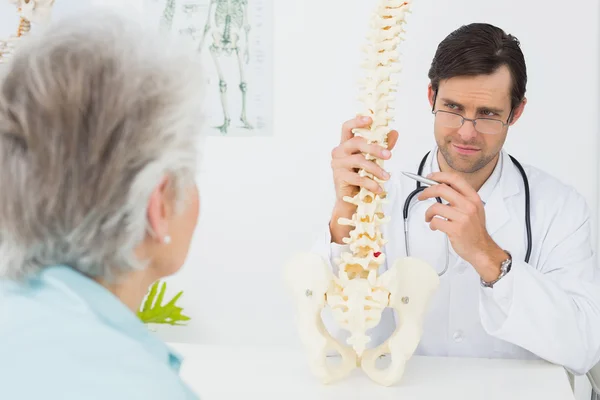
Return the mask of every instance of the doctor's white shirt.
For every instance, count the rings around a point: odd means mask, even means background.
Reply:
[[[491,288],[483,287],[475,269],[456,254],[444,233],[430,230],[424,214],[435,200],[418,201],[416,195],[412,200],[408,219],[410,256],[425,260],[440,273],[444,268],[448,249],[448,270],[440,279],[440,285],[430,301],[423,327],[423,334],[415,355],[531,359],[540,358],[563,366],[575,374],[585,374],[600,358],[600,280],[592,247],[590,212],[583,197],[572,188],[536,168],[523,165],[529,181],[532,240],[532,249],[529,263],[524,262],[527,244],[525,224],[525,194],[522,176],[506,152],[502,151],[495,169],[478,193],[484,204],[487,232],[500,247],[512,254],[512,270]],[[385,246],[386,261],[378,273],[382,273],[396,260],[406,256],[402,208],[406,198],[416,187],[416,182],[404,176],[386,182],[388,203],[384,207],[384,213],[392,219],[382,227],[383,236],[388,242]],[[332,243],[328,227],[312,249],[328,261],[334,273],[338,273],[337,259],[349,246]],[[397,327],[392,309],[385,309],[380,324],[368,332],[372,339],[369,349],[385,341]],[[327,307],[323,320],[329,332],[344,344],[349,334],[338,327]],[[436,147],[429,153],[422,175],[439,170]]]

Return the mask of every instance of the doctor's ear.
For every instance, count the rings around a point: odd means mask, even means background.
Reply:
[[[431,108],[433,108],[435,93],[434,91],[431,83],[429,83],[428,86],[428,98],[430,105]]]
[[[512,125],[520,118],[524,110],[525,106],[527,102],[527,98],[524,97],[520,104],[515,108],[509,124]]]

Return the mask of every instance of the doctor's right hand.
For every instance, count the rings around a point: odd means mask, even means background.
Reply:
[[[385,149],[376,144],[368,144],[365,138],[353,135],[352,130],[356,128],[368,128],[372,122],[371,118],[359,116],[351,120],[347,121],[343,124],[340,144],[331,151],[332,159],[331,163],[336,193],[336,202],[329,228],[332,235],[332,242],[341,243],[341,238],[347,236],[351,228],[337,224],[337,220],[341,217],[346,218],[351,218],[356,206],[346,202],[342,199],[346,196],[353,197],[362,187],[374,193],[383,193],[383,188],[375,181],[367,177],[361,177],[357,170],[362,169],[385,181],[390,177],[382,168],[373,161],[367,160],[362,153],[367,153],[388,161],[391,156],[391,151],[398,140],[398,131],[392,130],[388,135],[388,148]]]

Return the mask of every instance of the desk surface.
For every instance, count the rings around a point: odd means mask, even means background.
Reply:
[[[469,400],[543,399],[548,400],[573,400],[574,398],[565,370],[561,367],[538,361],[420,357],[416,356],[409,360],[404,376],[396,386],[384,387],[375,384],[358,369],[346,379],[330,385],[322,385],[308,370],[304,355],[300,352],[284,348],[228,347],[169,343],[171,347],[185,358],[181,372],[182,377],[196,392],[202,400],[211,400],[239,398],[276,399],[347,400],[361,399],[442,400],[456,399]]]

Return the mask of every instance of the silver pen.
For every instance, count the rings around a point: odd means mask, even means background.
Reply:
[[[426,178],[417,174],[412,173],[408,172],[402,172],[404,175],[410,178],[429,186],[440,184],[439,182]]]

